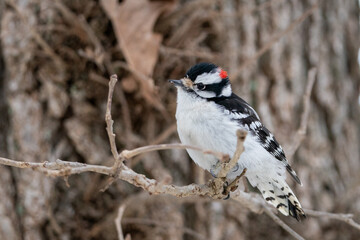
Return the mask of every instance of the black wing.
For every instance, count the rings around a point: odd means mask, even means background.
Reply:
[[[282,148],[272,133],[261,123],[258,115],[256,112],[246,101],[234,94],[229,97],[225,98],[218,98],[210,99],[221,106],[231,114],[234,116],[233,120],[236,120],[250,132],[254,134],[257,138],[259,142],[270,154],[280,161],[284,162],[287,170],[290,174],[295,180],[297,183],[301,184],[300,180],[297,176],[295,172],[288,163],[284,152]]]
[[[233,113],[244,114],[251,116],[258,121],[260,120],[258,115],[252,107],[244,100],[235,94],[234,93],[229,97],[224,97],[208,99],[222,106],[227,110]]]

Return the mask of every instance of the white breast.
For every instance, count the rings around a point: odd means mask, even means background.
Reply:
[[[228,154],[231,156],[234,152],[236,147],[236,129],[239,128],[237,124],[225,116],[222,110],[213,103],[187,93],[183,89],[178,89],[178,102],[176,116],[179,136],[182,143],[187,144]],[[201,167],[209,171],[212,165],[216,165],[217,159],[213,156],[204,154],[200,152],[192,150],[187,150],[192,159]]]
[[[193,96],[178,87],[177,109],[176,114],[178,133],[182,143],[227,154],[231,157],[235,151],[236,147],[236,130],[243,128],[235,121],[231,121],[229,114],[213,102],[197,97]],[[248,133],[244,145],[245,150],[238,162],[240,166],[239,170],[228,175],[229,179],[235,177],[241,173],[244,168],[247,168],[247,176],[266,175],[284,175],[285,168],[282,163],[274,158],[271,154],[266,151],[251,133]],[[212,155],[205,155],[199,151],[187,150],[194,162],[204,169],[208,171],[219,161]]]

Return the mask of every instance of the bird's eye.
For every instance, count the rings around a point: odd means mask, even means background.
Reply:
[[[196,85],[199,91],[200,90],[204,90],[206,86],[204,84],[200,83],[196,84]]]

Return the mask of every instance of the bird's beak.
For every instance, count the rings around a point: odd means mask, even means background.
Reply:
[[[175,80],[172,79],[168,80],[168,81],[176,86],[185,87],[182,80]]]

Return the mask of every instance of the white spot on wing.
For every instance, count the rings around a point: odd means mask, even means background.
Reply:
[[[246,118],[250,115],[246,114],[245,114],[237,112],[231,112],[227,110],[225,111],[228,111],[231,116],[229,116],[233,119],[241,119]]]
[[[273,135],[271,132],[266,138],[266,143],[270,144],[271,141],[273,141]]]
[[[250,124],[250,129],[254,131],[261,126],[261,123],[259,121],[255,121]]]

